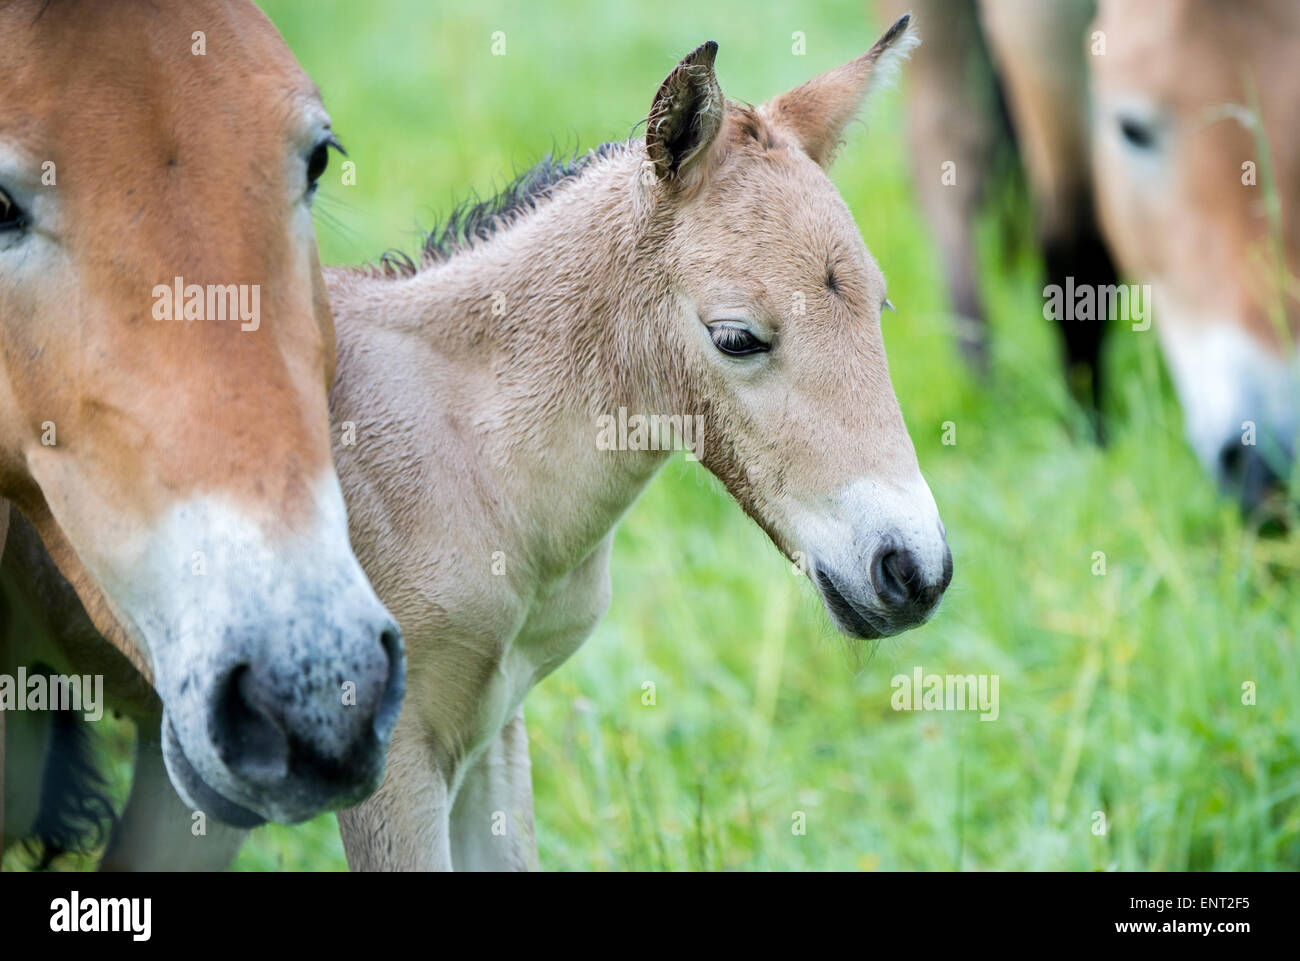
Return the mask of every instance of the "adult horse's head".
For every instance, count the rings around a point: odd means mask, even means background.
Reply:
[[[1300,324],[1300,124],[1300,75],[1293,62],[1300,39],[1300,7],[1290,0],[1263,0],[1245,5],[1171,0],[1153,4],[1103,2],[1094,28],[1106,36],[1105,54],[1090,57],[1095,105],[1093,166],[1103,228],[1124,272],[1135,282],[1152,284],[1158,310],[1154,322],[1182,404],[1189,438],[1203,464],[1252,511],[1285,482],[1291,467],[1300,420],[1300,368],[1296,339]]]
[[[329,122],[317,95],[273,27],[250,2],[207,0],[185,3],[0,0],[0,492],[24,509],[101,629],[153,680],[164,707],[165,756],[174,783],[188,803],[228,822],[292,821],[357,801],[376,786],[403,687],[398,628],[372,591],[350,549],[343,506],[331,460],[326,396],[334,365],[332,320],[316,254],[309,204],[330,142]]]
[[[913,44],[905,16],[865,55],[755,109],[725,101],[712,70],[716,46],[708,43],[683,60],[662,84],[649,115],[646,138],[649,202],[667,234],[666,280],[677,301],[661,349],[682,411],[701,411],[700,458],[789,557],[802,561],[839,627],[853,636],[872,638],[895,634],[927,619],[951,579],[951,559],[935,502],[921,472],[890,381],[880,323],[887,300],[885,281],[826,170],[846,125],[855,117],[873,81]]]

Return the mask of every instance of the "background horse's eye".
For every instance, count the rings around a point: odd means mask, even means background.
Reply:
[[[1135,148],[1145,150],[1150,149],[1154,146],[1155,138],[1155,133],[1151,126],[1131,117],[1120,117],[1119,124],[1121,132],[1126,142]]]
[[[741,356],[768,351],[769,346],[760,340],[744,327],[730,324],[719,324],[710,327],[710,335],[714,344],[721,352],[733,356]]]
[[[0,232],[24,229],[27,223],[25,214],[4,191],[0,189]]]

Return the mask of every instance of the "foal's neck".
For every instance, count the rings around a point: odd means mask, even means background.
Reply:
[[[459,385],[436,393],[432,402],[457,404],[460,423],[473,425],[481,456],[509,499],[529,563],[543,576],[563,575],[600,544],[668,455],[658,451],[608,451],[598,447],[599,417],[628,412],[660,412],[668,401],[652,368],[654,329],[666,319],[668,292],[647,245],[648,218],[637,206],[641,152],[631,147],[599,161],[495,236],[445,262],[425,268],[398,288],[408,329],[454,368]]]

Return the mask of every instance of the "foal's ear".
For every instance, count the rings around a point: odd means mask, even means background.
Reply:
[[[828,166],[847,126],[855,117],[869,94],[894,75],[899,65],[920,41],[910,23],[910,13],[894,23],[867,53],[838,68],[827,72],[769,102],[763,109],[772,122],[793,135],[808,155],[823,167]]]
[[[724,99],[713,68],[718,44],[710,40],[700,46],[682,60],[659,86],[646,123],[646,149],[660,182],[678,179],[695,163],[704,157],[720,129],[724,113]]]

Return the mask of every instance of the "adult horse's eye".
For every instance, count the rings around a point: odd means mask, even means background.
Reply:
[[[714,344],[721,352],[733,356],[742,356],[769,351],[769,345],[760,340],[745,327],[736,323],[723,322],[710,326],[709,331]]]
[[[0,232],[16,231],[21,230],[27,226],[27,216],[18,206],[7,193],[0,189]]]
[[[1121,133],[1128,144],[1133,147],[1140,150],[1149,150],[1154,146],[1156,138],[1155,132],[1152,126],[1130,116],[1124,116],[1119,119],[1119,125]]]
[[[307,197],[310,201],[317,189],[319,181],[327,169],[329,160],[329,150],[333,148],[338,149],[342,152],[342,148],[334,138],[329,138],[319,143],[314,149],[307,160]]]

